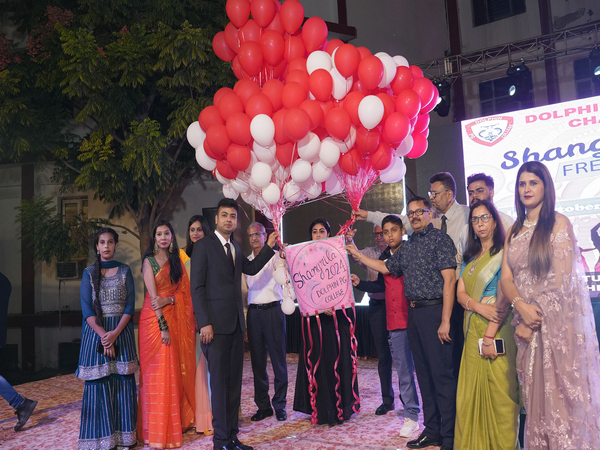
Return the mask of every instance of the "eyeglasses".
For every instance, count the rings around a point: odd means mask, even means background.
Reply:
[[[262,232],[257,232],[255,233],[250,234],[247,236],[251,239],[255,237],[259,237],[264,234],[266,233]]]
[[[478,216],[474,216],[471,218],[471,222],[474,224],[478,223],[480,219],[484,223],[488,223],[489,221],[493,216],[490,214],[485,214]]]
[[[373,232],[374,237],[377,238],[379,237],[383,237],[384,233],[383,231],[381,232]]]
[[[418,209],[414,211],[408,211],[407,215],[409,218],[413,216],[422,216],[425,212],[429,212],[431,210],[427,209]]]
[[[433,199],[434,199],[439,195],[443,193],[448,191],[447,189],[439,192],[433,191],[428,192],[429,197]]]

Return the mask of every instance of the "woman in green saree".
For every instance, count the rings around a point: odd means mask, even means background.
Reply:
[[[495,302],[502,294],[499,283],[505,233],[497,211],[489,201],[483,200],[473,204],[470,211],[467,249],[464,255],[462,270],[457,287],[457,299],[465,309],[464,324],[465,341],[458,381],[454,448],[458,450],[519,449],[518,437],[520,402],[519,388],[516,370],[516,347],[514,339],[514,329],[510,324],[513,315],[508,313],[507,302]],[[499,338],[504,340],[505,354],[498,355],[494,343]],[[479,353],[479,339],[484,340]]]

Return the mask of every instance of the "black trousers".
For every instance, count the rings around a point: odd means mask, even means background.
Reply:
[[[464,344],[464,335],[463,326],[465,310],[461,304],[456,300],[456,288],[455,291],[455,299],[451,319],[451,333],[450,335],[453,341],[453,351],[454,373],[456,380],[458,379]]]
[[[443,304],[418,308],[408,308],[408,324],[407,331],[421,393],[423,404],[424,424],[425,428],[424,433],[428,437],[442,440],[443,445],[453,447],[456,408],[456,395],[457,381],[454,375],[453,358],[453,343],[441,343],[437,334],[441,321]]]
[[[270,357],[274,375],[274,394],[272,400],[272,405],[275,410],[285,409],[288,380],[286,357],[286,326],[285,316],[279,304],[278,305],[264,310],[249,308],[247,315],[247,326],[255,392],[254,399],[258,409],[268,409],[271,405],[268,392],[269,388],[269,381],[267,371],[267,351]]]
[[[201,343],[201,347],[206,358],[210,375],[211,397],[211,405],[213,418],[212,423],[214,431],[213,443],[215,447],[221,447],[226,445],[236,438],[239,431],[238,424],[238,414],[240,406],[243,368],[244,342],[244,336],[238,321],[236,329],[232,334],[215,334],[210,344]]]
[[[386,311],[385,300],[370,299],[368,310],[368,314],[370,326],[374,339],[375,347],[378,358],[378,373],[380,382],[382,397],[382,403],[388,406],[394,405],[394,393],[392,383],[392,369],[393,363],[388,340],[388,334],[386,318]]]

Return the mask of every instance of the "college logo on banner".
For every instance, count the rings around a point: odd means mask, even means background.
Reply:
[[[490,147],[501,141],[509,134],[513,127],[513,118],[510,116],[496,116],[486,118],[478,119],[470,123],[465,126],[469,138],[478,144]]]

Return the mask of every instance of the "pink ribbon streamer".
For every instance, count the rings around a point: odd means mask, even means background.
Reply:
[[[354,412],[358,413],[360,409],[360,398],[357,392],[355,392],[353,388],[356,381],[357,375],[357,356],[358,342],[355,333],[356,323],[350,319],[351,318],[347,315],[346,308],[342,308],[344,313],[350,324],[349,328],[350,332],[351,349],[352,369],[353,376],[352,377],[352,390],[355,400],[352,407]],[[356,317],[356,312],[354,303],[352,306],[354,317]]]
[[[310,358],[314,346],[310,324],[310,315],[307,314],[305,317],[310,346],[307,354],[306,349],[306,340],[304,332],[304,320],[301,321],[302,325],[302,329],[304,352],[306,359],[305,363],[309,385],[308,389],[310,398],[310,402],[312,410],[311,417],[311,424],[316,425],[318,422],[318,413],[316,404],[316,400],[318,389],[318,385],[315,375],[320,363],[322,348],[322,330],[319,315],[317,311],[315,311],[315,317],[317,322],[319,333],[319,355],[314,367]]]
[[[337,381],[335,388],[335,392],[337,400],[336,403],[336,407],[338,415],[338,420],[343,421],[343,411],[341,407],[342,398],[339,389],[341,384],[341,380],[338,371],[338,366],[340,358],[341,348],[341,341],[339,331],[339,326],[335,309],[332,309],[337,339],[338,349],[337,356],[336,360],[334,364],[334,371]]]

